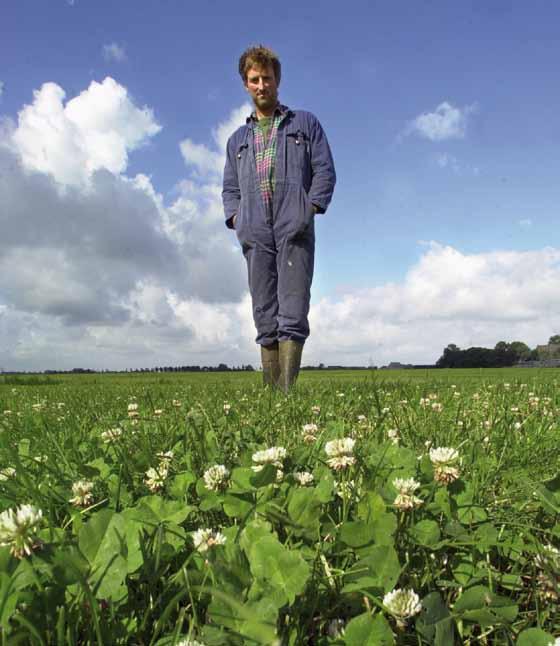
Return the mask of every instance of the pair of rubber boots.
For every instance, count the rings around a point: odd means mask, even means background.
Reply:
[[[261,346],[261,355],[263,371],[263,382],[265,386],[277,387],[286,394],[296,381],[300,368],[303,344],[292,340],[278,342],[265,346]]]

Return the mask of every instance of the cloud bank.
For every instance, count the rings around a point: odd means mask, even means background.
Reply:
[[[17,122],[3,117],[0,124],[0,315],[4,344],[0,351],[0,367],[31,368],[62,367],[61,362],[116,365],[111,357],[114,351],[129,363],[129,349],[135,347],[135,360],[144,361],[140,348],[144,348],[151,360],[166,343],[176,358],[180,341],[186,349],[190,338],[194,352],[202,351],[194,340],[206,307],[237,309],[245,297],[245,270],[234,236],[224,227],[220,203],[221,188],[214,175],[191,178],[188,173],[178,184],[173,201],[167,205],[147,175],[126,176],[129,155],[161,130],[150,108],[135,106],[124,87],[109,77],[101,83],[95,82],[65,104],[65,90],[53,83],[47,83],[34,93],[32,102],[19,110]],[[204,339],[213,341],[212,354],[224,333],[223,321],[216,318],[216,336],[208,324]],[[110,347],[106,354],[94,352],[97,347]],[[211,152],[217,156],[225,154],[219,148]],[[68,351],[60,350],[68,342]]]
[[[365,365],[368,355],[378,364],[394,361],[425,363],[434,363],[448,343],[455,343],[461,347],[480,345],[492,347],[499,340],[522,340],[531,345],[546,342],[551,334],[560,329],[560,308],[556,296],[560,287],[560,250],[551,248],[524,252],[502,251],[477,254],[465,254],[452,247],[432,242],[401,283],[392,283],[351,292],[336,301],[323,299],[313,307],[311,320],[314,336],[308,347],[318,356],[327,353],[329,346],[336,348],[339,355],[351,363],[352,356],[358,365]]]

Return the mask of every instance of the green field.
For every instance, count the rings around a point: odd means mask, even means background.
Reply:
[[[151,373],[87,375],[0,375],[0,639],[2,644],[277,644],[281,645],[484,644],[549,645],[560,635],[560,547],[559,372],[553,369],[497,369],[493,370],[305,371],[290,397],[262,389],[260,373]]]

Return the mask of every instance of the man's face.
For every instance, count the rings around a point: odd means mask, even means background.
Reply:
[[[247,74],[247,78],[245,86],[252,99],[255,106],[259,112],[266,113],[272,111],[276,106],[278,102],[278,85],[276,81],[274,71],[271,65],[266,67],[258,66],[251,67]]]

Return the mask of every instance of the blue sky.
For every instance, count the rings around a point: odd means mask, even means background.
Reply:
[[[0,116],[7,125],[3,135],[11,156],[8,169],[19,159],[27,181],[50,180],[62,201],[60,186],[69,182],[59,166],[33,167],[28,150],[43,134],[23,129],[20,113],[46,83],[56,84],[65,94],[61,106],[110,77],[125,92],[130,111],[148,109],[152,126],[143,122],[131,136],[121,118],[108,117],[117,139],[122,135],[125,163],[95,163],[123,184],[139,175],[149,177],[151,190],[160,196],[159,216],[176,217],[185,197],[185,181],[192,182],[188,220],[228,248],[236,243],[230,233],[206,226],[217,210],[202,199],[220,184],[215,171],[206,176],[180,145],[185,140],[202,147],[210,158],[221,151],[212,133],[248,100],[237,73],[237,58],[248,45],[263,42],[276,50],[284,65],[279,98],[292,107],[314,111],[326,130],[336,162],[338,182],[331,208],[317,223],[318,245],[313,293],[315,328],[324,340],[310,347],[310,358],[351,363],[363,355],[385,360],[435,361],[446,342],[483,345],[520,335],[529,343],[544,342],[560,322],[560,313],[546,300],[516,317],[510,300],[485,325],[486,315],[472,304],[493,299],[488,293],[469,294],[466,302],[438,287],[442,300],[459,299],[444,317],[438,300],[430,312],[409,311],[401,321],[394,311],[367,309],[370,298],[405,301],[415,275],[434,262],[433,277],[453,266],[470,292],[497,280],[504,293],[523,295],[519,274],[549,277],[551,294],[558,285],[557,258],[546,250],[559,248],[557,217],[560,202],[557,62],[560,58],[560,6],[551,2],[326,2],[253,5],[236,3],[128,0],[8,0],[4,3],[0,47]],[[171,337],[153,337],[159,310],[148,323],[140,297],[130,315],[131,294],[148,280],[137,267],[128,267],[129,283],[113,289],[110,269],[97,290],[98,304],[115,292],[129,314],[108,321],[93,314],[94,300],[87,305],[88,316],[73,318],[67,314],[83,307],[72,300],[80,282],[49,299],[47,287],[39,299],[18,299],[0,282],[0,318],[11,341],[0,352],[0,365],[37,368],[88,360],[117,367],[129,362],[151,365],[159,353],[170,354],[182,328],[192,337],[187,355],[202,360],[251,359],[253,330],[248,325],[240,337],[217,332],[213,342],[202,338],[186,312],[188,302],[219,309],[205,311],[210,320],[248,321],[235,308],[244,301],[242,257],[231,251],[236,280],[228,300],[227,283],[205,238],[187,250],[199,263],[184,270],[217,274],[189,290],[167,284],[165,271],[150,274],[153,289],[166,289],[178,322]],[[77,275],[70,259],[87,237],[41,244],[41,225],[32,239],[42,253],[63,255],[68,277]],[[105,339],[120,331],[126,344],[132,323],[138,331],[137,344],[117,360],[98,338],[105,324]],[[4,226],[24,229],[33,190],[28,185],[17,199],[22,211],[17,220],[6,212]],[[31,250],[31,242],[16,237],[2,248],[6,258]],[[409,344],[410,329],[421,329],[434,323],[432,342]],[[64,342],[65,335],[76,335],[76,354],[48,350]],[[352,307],[360,317],[360,331],[351,332]],[[342,330],[321,323],[320,314],[339,321]],[[136,207],[122,195],[132,227]],[[32,278],[14,277],[32,294]],[[101,263],[108,237],[96,247]],[[89,168],[89,152],[75,161]],[[187,238],[197,233],[196,228],[182,231]],[[88,126],[80,121],[82,141]],[[72,226],[79,230],[82,222],[77,216]],[[361,330],[378,321],[367,335]],[[146,242],[153,252],[159,242]],[[97,121],[93,133],[105,127]]]

